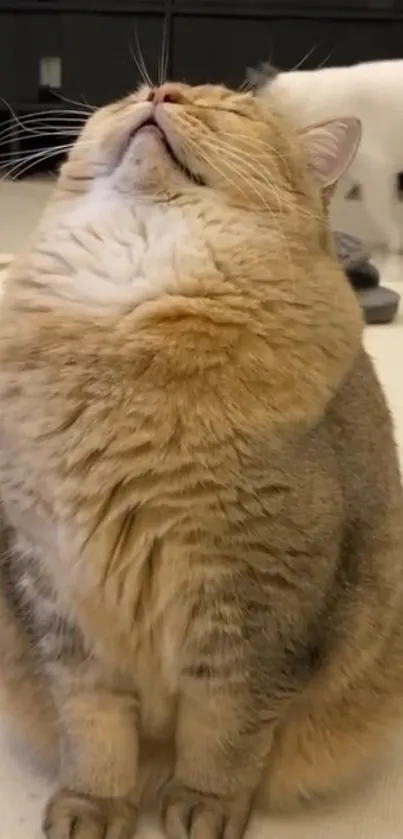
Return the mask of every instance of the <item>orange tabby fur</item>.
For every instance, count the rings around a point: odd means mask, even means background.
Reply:
[[[63,167],[54,196],[27,251],[15,264],[3,298],[0,329],[0,495],[3,508],[3,579],[0,644],[5,698],[12,712],[20,712],[32,735],[54,755],[60,747],[60,787],[47,808],[44,828],[49,839],[128,838],[135,828],[144,754],[174,754],[173,776],[161,794],[163,822],[170,839],[189,834],[240,836],[258,789],[276,806],[291,807],[300,799],[329,792],[352,777],[382,745],[400,713],[403,688],[401,494],[390,422],[376,379],[361,347],[362,321],[353,294],[334,259],[322,198],[352,157],[359,134],[351,122],[315,127],[301,137],[251,96],[216,87],[170,86],[153,94],[144,89],[92,116]],[[136,130],[152,114],[159,126]],[[175,163],[161,138],[161,130],[182,166]]]

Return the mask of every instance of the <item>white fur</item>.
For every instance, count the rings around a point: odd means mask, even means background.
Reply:
[[[135,201],[118,193],[111,182],[107,179],[94,182],[88,194],[49,206],[40,225],[38,241],[30,256],[31,266],[46,286],[46,278],[50,277],[50,290],[60,304],[78,306],[94,312],[111,312],[123,304],[136,305],[165,293],[174,293],[177,285],[178,265],[203,263],[205,257],[185,213],[178,208]]]
[[[264,95],[273,95],[278,108],[299,127],[305,127],[311,124],[342,117],[357,117],[362,123],[362,141],[356,157],[340,187],[346,193],[354,183],[359,184],[363,201],[370,215],[378,227],[387,246],[392,251],[400,251],[403,243],[403,231],[399,222],[397,208],[397,174],[403,170],[403,60],[362,63],[348,67],[332,67],[309,71],[293,71],[281,73],[262,91]]]

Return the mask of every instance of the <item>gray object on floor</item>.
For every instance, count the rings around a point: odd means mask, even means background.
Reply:
[[[370,261],[370,253],[364,244],[357,238],[345,233],[335,232],[336,253],[349,281],[355,290],[367,324],[383,324],[391,322],[397,314],[399,308],[400,296],[395,292],[380,285],[380,278],[378,269]]]
[[[337,255],[345,270],[354,269],[358,266],[364,265],[370,261],[370,252],[359,238],[343,232],[337,231],[334,233]]]
[[[383,324],[391,322],[395,317],[398,311],[400,298],[396,292],[381,286],[375,288],[361,289],[357,292],[358,299],[365,315],[365,320],[367,324]]]

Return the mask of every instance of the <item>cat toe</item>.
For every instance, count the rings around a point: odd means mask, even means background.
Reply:
[[[118,799],[104,799],[79,794],[66,790],[60,790],[51,798],[46,809],[43,824],[43,832],[47,839],[132,839],[135,831],[137,820],[137,808],[130,802]]]

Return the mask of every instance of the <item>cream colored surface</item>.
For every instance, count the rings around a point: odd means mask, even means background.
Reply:
[[[403,832],[403,725],[402,732],[396,732],[396,740],[385,765],[377,767],[373,776],[363,787],[331,805],[323,806],[313,813],[286,818],[255,819],[250,828],[250,839],[357,839],[401,839]],[[6,721],[0,721],[0,839],[39,839],[41,811],[50,786],[37,776],[33,767],[28,766],[7,741]],[[0,183],[0,272],[4,261],[2,255],[17,252],[22,248],[33,227],[50,188],[49,181],[34,181],[12,184]],[[401,368],[403,353],[403,311],[394,324],[380,327],[369,327],[366,336],[367,347],[375,360],[395,418],[396,435],[403,465],[403,379]],[[358,202],[350,202],[335,209],[335,222],[344,229],[369,236],[372,232]],[[403,259],[393,257],[382,267],[384,283],[403,293]],[[142,839],[155,839],[159,834],[154,826],[144,824],[141,829]]]

